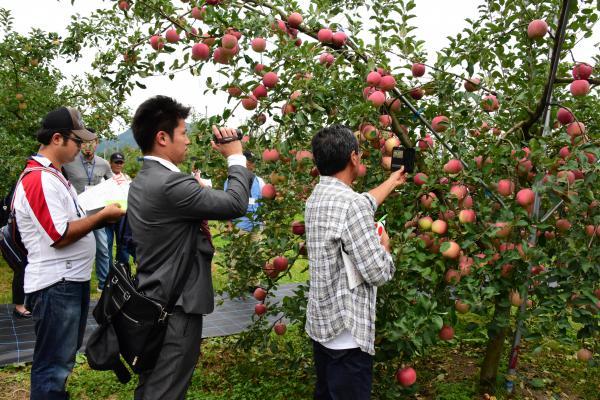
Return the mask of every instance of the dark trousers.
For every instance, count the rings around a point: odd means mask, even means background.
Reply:
[[[109,270],[113,263],[113,246],[115,239],[117,243],[116,256],[116,260],[121,263],[128,264],[129,262],[129,254],[124,246],[122,246],[121,241],[119,237],[119,223],[114,223],[112,224],[108,224],[105,228],[107,236],[107,240],[109,253]]]
[[[12,283],[12,298],[13,304],[20,304],[18,305],[24,304],[25,299],[24,288],[24,275],[25,271],[23,269],[18,271],[13,270],[14,273]]]
[[[319,400],[362,400],[371,398],[373,357],[358,348],[353,349],[337,350],[328,349],[321,344],[313,340],[313,345],[314,359],[317,377],[317,381],[314,395],[314,399]]]
[[[139,382],[134,395],[135,400],[167,399],[172,400],[184,399],[194,370],[199,357],[202,338],[202,314],[185,314],[180,307],[176,307],[173,313],[169,318],[167,330],[157,363],[152,371],[145,372],[139,375]]]
[[[32,312],[36,337],[31,374],[31,400],[60,400],[69,398],[65,390],[66,381],[74,365],[76,353],[82,343],[86,324],[89,305],[90,287],[89,281],[85,282],[76,282],[62,281],[49,287],[26,295],[26,306]]]

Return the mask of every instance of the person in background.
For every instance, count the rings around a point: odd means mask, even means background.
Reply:
[[[247,233],[252,232],[255,227],[259,228],[262,224],[257,220],[256,213],[260,205],[259,201],[262,197],[262,189],[265,184],[264,180],[256,175],[252,183],[251,191],[251,195],[248,206],[247,211],[245,216],[238,218],[233,221],[240,232]],[[255,172],[255,156],[249,150],[244,150],[243,154],[246,158],[247,162],[247,167],[251,172]],[[224,184],[224,190],[227,190],[229,183],[227,179]],[[233,224],[229,220],[228,225],[229,229],[233,229]]]
[[[379,238],[375,228],[375,210],[394,189],[407,181],[402,169],[394,172],[381,185],[367,193],[357,193],[352,188],[352,184],[357,177],[360,163],[360,153],[358,141],[350,129],[342,125],[334,125],[320,130],[312,139],[312,149],[315,162],[321,176],[306,204],[305,211],[306,240],[309,260],[309,289],[305,329],[313,344],[313,354],[317,378],[314,398],[319,400],[332,399],[366,400],[371,398],[372,374],[375,334],[376,288],[392,279],[395,269],[390,250],[389,238],[385,230]]]
[[[26,167],[39,169],[26,174],[15,189],[14,207],[16,222],[24,245],[28,252],[28,262],[24,279],[25,304],[32,311],[36,338],[31,369],[30,400],[51,399],[61,400],[70,398],[65,389],[67,379],[74,365],[76,352],[82,343],[87,320],[90,295],[90,279],[95,248],[94,239],[90,232],[123,216],[123,211],[118,204],[112,204],[87,217],[78,202],[76,192],[61,171],[61,166],[76,159],[83,142],[95,139],[95,134],[87,130],[83,124],[79,111],[73,108],[62,107],[47,114],[36,137],[41,145],[38,153],[30,158]]]
[[[84,192],[87,188],[92,187],[113,176],[109,163],[104,159],[95,154],[98,143],[98,138],[92,140],[84,142],[81,147],[81,153],[71,162],[63,166],[69,178],[75,188],[78,194]],[[109,250],[105,228],[101,228],[94,231],[96,243],[96,251],[95,260],[96,274],[98,281],[97,291],[103,290],[109,267]]]
[[[115,239],[117,244],[116,253],[116,261],[122,263],[127,264],[129,261],[129,254],[126,247],[122,243],[121,237],[120,237],[124,222],[122,218],[121,220],[115,223],[109,224],[105,227],[107,239],[109,259],[109,266],[111,266],[113,262],[113,247]],[[131,182],[131,178],[123,172],[123,167],[126,160],[122,152],[115,152],[110,157],[110,167],[113,174],[112,178],[118,185],[129,185]]]

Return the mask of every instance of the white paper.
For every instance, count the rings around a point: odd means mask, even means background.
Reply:
[[[78,201],[83,209],[87,212],[100,209],[111,203],[119,203],[123,209],[127,209],[127,199],[129,187],[129,183],[125,182],[119,183],[115,180],[111,178],[103,181],[78,195]]]
[[[342,249],[341,251],[345,269],[348,280],[349,289],[351,290],[355,288],[364,282],[364,279],[358,270],[354,265],[351,260],[348,254]]]

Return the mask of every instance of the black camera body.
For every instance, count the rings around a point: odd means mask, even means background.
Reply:
[[[225,138],[217,138],[216,135],[213,135],[213,138],[216,144],[222,144],[232,142],[237,140],[241,140],[243,136],[243,132],[239,129],[236,129],[237,136],[233,136]]]
[[[403,165],[405,173],[413,173],[414,171],[415,157],[416,153],[415,148],[394,147],[392,151],[391,170],[394,171],[399,170]]]

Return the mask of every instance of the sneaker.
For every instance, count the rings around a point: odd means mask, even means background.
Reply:
[[[103,289],[99,287],[98,286],[96,290],[98,293],[102,293],[103,291]]]

